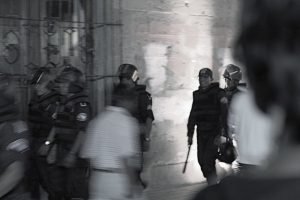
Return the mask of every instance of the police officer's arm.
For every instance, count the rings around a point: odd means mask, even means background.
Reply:
[[[153,119],[148,117],[146,120],[145,127],[145,132],[144,130],[145,134],[145,139],[149,139],[152,128],[152,123]]]
[[[73,154],[77,154],[79,151],[85,139],[85,130],[91,117],[91,111],[90,104],[87,102],[80,102],[75,105],[75,110],[76,120],[79,131],[79,132],[73,145],[70,152],[68,153]]]
[[[80,148],[83,143],[85,138],[84,135],[85,134],[84,131],[79,131],[79,132],[73,145],[72,148],[69,153],[73,155],[77,154],[79,152]]]
[[[236,141],[238,139],[237,134],[237,130],[236,130],[239,125],[239,120],[241,116],[239,116],[241,111],[242,110],[241,105],[239,102],[240,96],[234,97],[229,107],[228,116],[228,133],[229,137],[233,138]]]
[[[44,119],[48,119],[47,122],[48,124],[52,124],[52,127],[48,135],[46,140],[43,145],[42,145],[38,151],[39,155],[40,155],[44,156],[48,154],[50,148],[50,144],[55,140],[56,133],[55,128],[55,120],[56,120],[59,107],[58,97],[57,99],[56,97],[55,101],[51,102],[46,108],[44,114]]]
[[[188,138],[192,138],[193,138],[194,132],[194,128],[196,124],[196,116],[195,103],[196,105],[195,99],[195,95],[196,95],[194,91],[193,96],[193,101],[191,110],[189,115],[187,127],[188,130],[187,133]],[[189,139],[190,140],[192,139]]]
[[[154,119],[154,115],[152,109],[152,98],[151,96],[147,91],[146,95],[143,96],[144,99],[142,100],[145,104],[145,108],[146,110],[144,111],[146,120],[145,119],[144,129],[145,139],[149,139],[152,128],[152,123]]]
[[[220,134],[227,136],[228,136],[228,126],[227,122],[228,118],[228,99],[227,99],[225,91],[222,88],[219,93],[220,109],[221,113],[220,111],[220,119],[221,127],[223,132]]]

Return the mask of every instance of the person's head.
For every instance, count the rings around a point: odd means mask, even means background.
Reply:
[[[204,68],[200,70],[198,75],[200,87],[203,88],[205,88],[209,86],[213,80],[213,74],[211,69],[207,68]]]
[[[135,113],[135,112],[137,108],[137,97],[134,91],[124,85],[118,85],[114,90],[112,96],[112,106],[121,107],[126,109],[131,113]]]
[[[133,87],[135,85],[136,85],[139,78],[138,74],[137,67],[131,64],[122,64],[119,66],[118,73],[118,74],[120,81],[121,84]]]
[[[30,82],[30,83],[34,88],[38,96],[43,95],[48,93],[53,89],[54,89],[53,77],[50,69],[45,67],[41,67],[35,71]]]
[[[279,107],[284,111],[285,119],[284,121],[286,130],[291,130],[287,132],[291,138],[298,143],[300,143],[300,127],[299,123],[300,119],[300,39],[300,0],[243,0],[241,15],[241,29],[235,45],[235,55],[238,60],[244,64],[248,76],[249,82],[254,91],[256,102],[260,109],[267,112],[275,107]]]
[[[59,76],[57,77],[55,81],[58,85],[59,92],[63,95],[68,95],[81,92],[84,90],[84,77],[82,72],[78,69],[74,67],[65,67],[67,68],[63,69]]]
[[[223,74],[223,76],[226,82],[226,87],[229,89],[235,89],[239,85],[240,81],[242,78],[242,74],[241,69],[237,66],[232,64],[228,64],[230,65],[227,65],[225,70]]]

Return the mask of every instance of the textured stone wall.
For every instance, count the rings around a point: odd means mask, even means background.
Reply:
[[[192,101],[192,91],[198,88],[197,74],[200,68],[208,67],[214,70],[215,80],[219,81],[223,66],[232,62],[231,53],[232,41],[235,33],[236,17],[238,6],[236,0],[121,0],[121,7],[119,0],[114,0],[115,9],[121,9],[122,31],[122,61],[135,64],[140,68],[141,83],[147,84],[148,90],[153,94],[153,109],[156,118],[152,134],[152,148],[147,157],[147,175],[151,174],[151,184],[161,185],[170,184],[184,184],[202,181],[200,169],[197,164],[195,144],[191,157],[191,162],[186,175],[180,175],[187,149],[186,140],[186,124]]]

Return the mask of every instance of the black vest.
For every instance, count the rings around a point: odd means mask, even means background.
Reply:
[[[150,113],[151,112],[149,115],[149,111],[148,106],[151,106],[152,104],[151,95],[146,90],[146,86],[144,85],[136,85],[134,89],[135,92],[137,96],[137,102],[138,100],[137,107],[138,105],[136,113],[133,114],[135,118],[137,118],[140,123],[145,123],[148,116],[153,119],[154,119],[153,114],[151,109]]]
[[[210,87],[204,90],[200,88],[196,91],[194,91],[193,96],[194,102],[193,109],[192,113],[196,123],[197,127],[197,131],[208,131],[219,130],[220,126],[221,126],[220,122],[221,108],[220,98],[220,94],[223,90],[219,88],[219,84],[215,83],[212,83]]]
[[[80,129],[77,118],[77,112],[76,114],[78,104],[82,103],[82,102],[86,103],[89,108],[90,106],[87,95],[83,93],[78,93],[62,101],[59,107],[59,109],[55,123],[56,133],[57,133],[56,138],[64,140],[70,140],[70,141],[74,140]],[[90,112],[89,115],[90,117]]]

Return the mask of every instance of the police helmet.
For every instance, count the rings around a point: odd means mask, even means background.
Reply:
[[[236,149],[235,148],[231,139],[227,138],[226,142],[223,143],[219,145],[218,149],[218,153],[217,157],[219,161],[224,162],[228,164],[230,164],[236,159],[237,155]]]
[[[242,75],[241,70],[238,66],[232,64],[228,64],[230,65],[227,65],[225,70],[223,74],[223,76],[225,79],[234,80],[240,81],[242,79]]]
[[[198,77],[209,77],[213,78],[213,73],[211,69],[207,68],[202,68],[199,72]]]
[[[139,79],[138,74],[137,67],[131,64],[121,64],[119,67],[118,71],[118,75],[120,79],[122,78],[131,79],[135,82]]]
[[[68,93],[76,93],[81,92],[84,88],[84,77],[82,72],[78,69],[74,67],[66,67],[66,69],[65,67],[57,78],[56,78],[55,82],[58,83],[68,83],[70,84]]]

